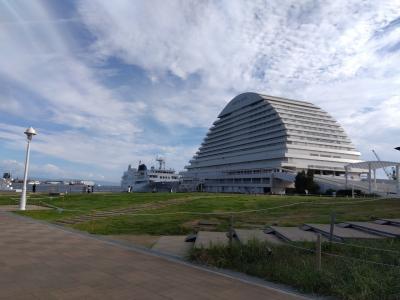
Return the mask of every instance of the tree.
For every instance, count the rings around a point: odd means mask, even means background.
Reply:
[[[317,193],[319,190],[319,185],[314,182],[313,171],[308,169],[306,174],[304,170],[303,170],[296,175],[295,182],[295,188],[297,193],[304,194],[306,190],[310,193]]]
[[[300,172],[299,171],[295,178],[295,188],[297,193],[301,193],[301,194],[305,193],[305,189],[307,189],[307,180],[305,171],[304,170]]]
[[[307,170],[306,179],[306,188],[310,193],[314,194],[318,192],[319,190],[319,186],[318,184],[314,182],[314,172],[311,170]]]

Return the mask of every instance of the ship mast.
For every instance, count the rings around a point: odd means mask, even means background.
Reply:
[[[159,164],[159,170],[165,170],[165,159],[159,156],[158,157],[157,155],[156,160]]]

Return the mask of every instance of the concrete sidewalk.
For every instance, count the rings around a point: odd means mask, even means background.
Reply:
[[[207,270],[148,254],[72,231],[65,230],[56,226],[32,220],[4,212],[0,212],[0,299],[281,299],[306,299],[292,293],[223,275]]]

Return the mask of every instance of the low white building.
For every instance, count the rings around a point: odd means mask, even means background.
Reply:
[[[344,177],[345,171],[345,165],[360,162],[360,154],[353,145],[340,124],[327,113],[312,103],[253,93],[245,93],[237,96],[227,104],[209,130],[199,149],[186,167],[187,171],[183,173],[183,182],[182,186],[184,190],[197,190],[213,192],[266,193],[270,192],[281,193],[288,187],[293,187],[294,177],[297,172],[303,170],[312,170],[321,176],[338,177]],[[359,177],[359,170],[353,168],[349,176]]]

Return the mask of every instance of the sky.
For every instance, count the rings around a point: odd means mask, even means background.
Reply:
[[[347,0],[326,1],[290,0],[249,1],[235,0],[218,1],[90,0],[74,1],[0,0],[0,172],[10,171],[16,176],[22,176],[26,142],[23,131],[31,125],[39,132],[32,142],[30,176],[45,178],[81,178],[118,183],[128,164],[137,165],[140,160],[151,166],[157,154],[165,157],[169,166],[181,171],[197,150],[211,124],[226,104],[235,96],[243,92],[255,92],[312,102],[330,113],[343,126],[364,159],[374,159],[371,149],[375,149],[383,160],[400,160],[400,152],[392,149],[400,144],[400,0],[363,1]]]

